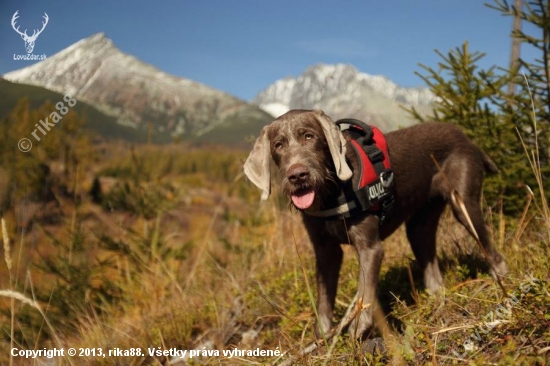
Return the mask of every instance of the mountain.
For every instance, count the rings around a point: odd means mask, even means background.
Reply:
[[[400,105],[408,107],[415,106],[421,114],[428,113],[431,109],[431,105],[435,97],[427,88],[407,88],[401,87],[385,77],[371,75],[358,71],[354,66],[342,64],[331,65],[319,64],[311,67],[298,77],[286,77],[275,82],[256,96],[252,102],[276,118],[290,109],[322,109],[334,119],[347,117],[356,118],[375,125],[386,131],[390,131],[402,126],[410,125],[414,122],[407,112],[402,109]]]
[[[273,118],[259,108],[226,93],[191,80],[167,74],[119,50],[103,33],[99,33],[76,43],[43,61],[28,67],[5,74],[4,78],[13,82],[43,87],[63,94],[68,93],[79,101],[92,105],[105,114],[114,117],[119,125],[127,126],[139,130],[146,130],[151,122],[155,131],[189,139],[233,143],[243,141],[244,133],[255,134]]]

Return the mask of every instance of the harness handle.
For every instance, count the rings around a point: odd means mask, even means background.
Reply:
[[[374,133],[371,127],[365,123],[359,120],[351,118],[344,118],[346,119],[341,119],[335,122],[338,127],[339,127],[341,131],[345,131],[351,129],[351,127],[354,127],[353,131],[358,133],[362,135],[363,140],[363,144],[366,144],[373,140]],[[342,125],[349,125],[347,127]]]

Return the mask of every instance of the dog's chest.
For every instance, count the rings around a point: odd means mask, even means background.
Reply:
[[[342,244],[351,244],[354,240],[354,238],[360,230],[358,232],[356,225],[352,224],[347,220],[328,220],[324,222],[324,231],[326,235],[336,240]]]
[[[337,221],[325,221],[324,226],[325,226],[325,230],[329,236],[336,238],[341,239],[343,235],[341,234],[345,234],[345,224],[343,220],[339,220]]]
[[[362,217],[352,219],[340,220],[327,220],[316,223],[316,230],[320,237],[335,241],[341,244],[351,244],[355,242],[368,239],[369,235],[368,232],[370,232],[370,236],[374,235],[378,237],[379,234],[378,229],[378,219],[374,221],[371,226],[367,225],[366,226],[368,220],[373,215],[362,215]],[[375,232],[369,229],[370,226],[375,227],[376,228]],[[307,220],[310,218],[304,218]]]

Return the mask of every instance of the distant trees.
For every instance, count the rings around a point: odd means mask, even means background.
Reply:
[[[9,207],[13,200],[18,200],[24,197],[31,200],[45,200],[52,194],[53,184],[61,193],[72,194],[76,191],[80,192],[79,181],[76,176],[79,170],[84,172],[94,159],[90,138],[90,132],[84,129],[87,120],[78,116],[74,110],[69,109],[60,121],[47,131],[38,121],[45,121],[56,109],[52,103],[46,103],[37,109],[32,109],[28,99],[24,98],[18,103],[10,114],[0,124],[0,165],[3,175],[0,190],[0,210],[4,210]],[[32,147],[29,151],[22,151],[21,139],[28,139]],[[51,174],[56,170],[62,170],[63,174]],[[40,139],[39,141],[32,135],[33,130]],[[43,134],[38,130],[39,127],[47,133]]]
[[[539,51],[540,57],[533,61],[522,59],[517,50],[511,53],[512,61],[508,68],[493,66],[488,69],[481,69],[477,62],[486,55],[480,52],[470,52],[467,42],[445,54],[436,51],[442,59],[436,69],[420,64],[425,73],[416,72],[427,84],[437,97],[433,110],[433,116],[423,117],[413,108],[408,111],[419,121],[434,119],[462,126],[467,134],[495,160],[501,172],[500,176],[488,177],[484,196],[491,202],[501,198],[505,212],[512,214],[519,212],[524,206],[527,195],[526,184],[535,192],[540,188],[524,150],[523,143],[533,150],[543,181],[550,171],[550,72],[550,9],[547,0],[534,0],[519,8],[509,5],[506,0],[495,0],[489,6],[505,15],[509,15],[535,26],[536,32],[528,34],[515,25],[511,36],[523,44],[529,44]],[[547,198],[550,186],[546,187]]]
[[[40,157],[37,150],[31,150],[25,153],[20,150],[18,144],[23,137],[28,138],[34,129],[34,121],[38,122],[38,112],[30,110],[28,99],[23,99],[17,105],[9,116],[5,118],[0,127],[0,165],[4,171],[5,183],[4,195],[1,198],[0,206],[3,212],[10,204],[12,199],[18,199],[28,195],[31,191],[33,196],[44,197],[44,190],[48,189],[48,183],[49,170]]]

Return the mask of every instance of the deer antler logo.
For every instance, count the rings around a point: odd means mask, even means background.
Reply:
[[[44,15],[45,22],[42,22],[42,29],[38,30],[34,30],[32,35],[30,36],[27,35],[26,28],[24,32],[19,31],[19,25],[16,29],[16,19],[19,18],[17,10],[12,18],[11,24],[14,30],[19,34],[20,34],[25,43],[25,47],[28,54],[32,53],[37,38],[45,28],[48,22],[49,18],[47,14]]]

